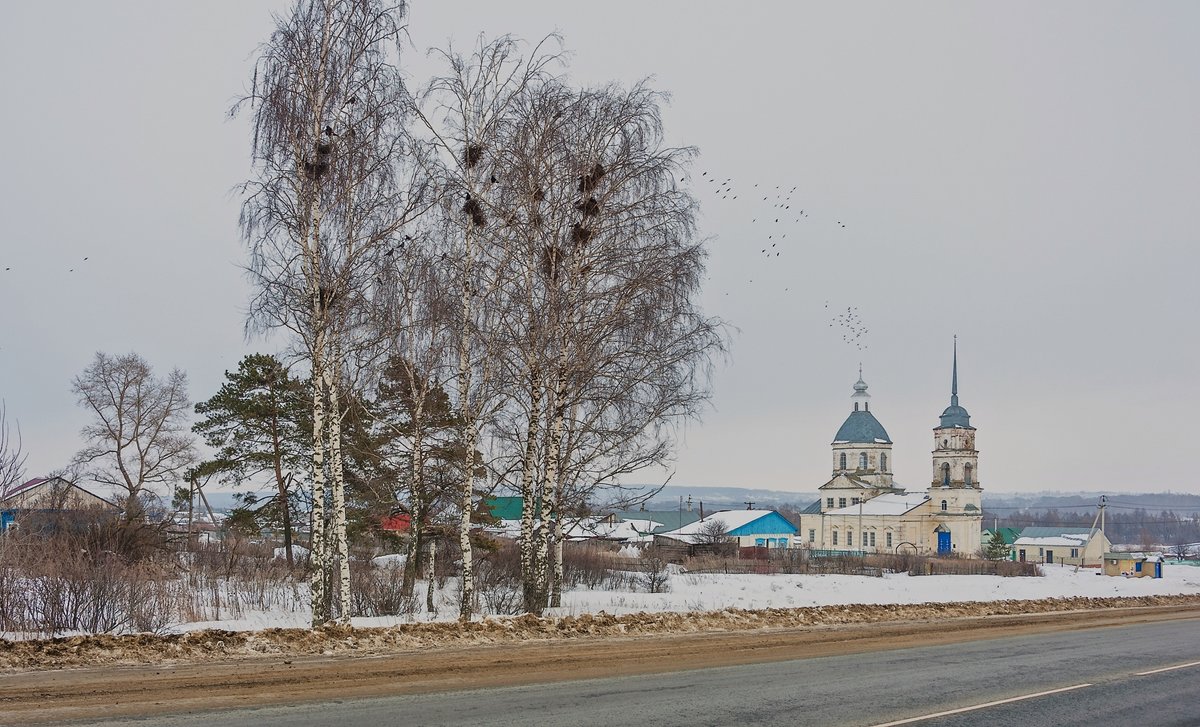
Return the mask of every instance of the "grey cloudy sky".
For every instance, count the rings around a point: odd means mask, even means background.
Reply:
[[[700,188],[704,232],[713,238],[707,309],[738,326],[730,362],[717,372],[714,409],[685,432],[674,483],[812,491],[829,477],[829,442],[846,413],[860,360],[877,415],[895,440],[895,476],[908,486],[928,483],[931,430],[948,399],[951,336],[959,334],[961,399],[979,428],[982,485],[1003,492],[1048,489],[1194,490],[1192,441],[1200,349],[1196,200],[1200,198],[1200,5],[1193,3],[750,3],[533,1],[455,3],[414,1],[408,69],[415,83],[429,73],[423,49],[450,39],[466,48],[480,31],[536,39],[557,29],[574,55],[570,75],[582,84],[649,77],[674,96],[666,117],[673,140],[702,150],[693,181]],[[9,3],[0,29],[3,171],[1,175],[0,290],[0,396],[21,425],[32,475],[62,466],[75,450],[84,417],[68,387],[96,350],[140,353],[160,369],[185,368],[196,399],[209,397],[243,354],[276,346],[241,335],[246,288],[232,187],[248,173],[246,125],[224,113],[248,80],[252,51],[271,31],[270,13],[287,2]],[[846,344],[830,317],[854,306],[867,329],[865,350]],[[762,199],[777,186],[795,190],[785,215]],[[703,173],[732,181],[729,200],[712,193]]]

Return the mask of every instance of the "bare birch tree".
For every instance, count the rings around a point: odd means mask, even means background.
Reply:
[[[187,392],[187,376],[177,368],[165,378],[155,376],[149,364],[135,353],[115,357],[98,351],[91,365],[73,379],[72,389],[81,405],[92,415],[92,422],[82,429],[81,435],[88,444],[76,454],[73,462],[98,483],[110,486],[123,494],[124,518],[128,524],[144,521],[146,499],[172,492],[186,470],[197,459],[186,421],[191,407]]]
[[[613,477],[666,461],[671,452],[671,421],[695,415],[707,399],[707,361],[724,346],[720,322],[703,317],[697,303],[706,254],[695,236],[695,199],[674,180],[684,174],[695,150],[666,145],[659,114],[662,96],[642,84],[626,89],[615,86],[576,91],[558,82],[532,88],[512,131],[506,163],[514,179],[508,194],[520,227],[520,259],[527,265],[523,278],[524,328],[511,337],[513,384],[526,394],[518,399],[526,416],[525,432],[516,436],[522,460],[520,487],[526,509],[521,533],[526,610],[536,611],[561,599],[563,515],[584,505],[598,485],[611,485]]]
[[[516,109],[521,93],[546,78],[557,57],[536,47],[528,56],[521,54],[518,41],[504,37],[489,42],[482,39],[469,57],[450,49],[434,51],[447,66],[446,74],[433,79],[420,96],[422,104],[417,114],[436,163],[431,162],[429,173],[443,193],[439,210],[444,222],[442,239],[448,244],[442,255],[457,303],[453,321],[456,408],[462,420],[461,442],[466,454],[459,497],[459,543],[461,552],[460,619],[470,619],[475,601],[471,536],[472,518],[477,502],[475,490],[479,464],[474,461],[482,427],[497,405],[495,369],[499,322],[503,309],[496,294],[510,281],[504,275],[510,268],[512,229],[496,194],[504,170],[498,167],[500,131]]]
[[[254,178],[242,187],[245,195],[241,223],[251,251],[250,275],[258,290],[251,306],[251,329],[286,328],[296,334],[299,352],[309,365],[313,412],[311,545],[313,624],[349,619],[349,566],[341,443],[341,390],[347,378],[345,358],[359,328],[359,306],[370,294],[380,257],[395,245],[397,233],[421,203],[419,190],[402,189],[395,176],[406,147],[403,124],[409,101],[396,63],[404,5],[367,0],[297,0],[289,15],[276,17],[277,28],[260,52],[250,93],[232,111],[248,106],[252,115]]]

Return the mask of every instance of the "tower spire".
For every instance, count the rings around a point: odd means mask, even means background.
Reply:
[[[953,352],[952,387],[951,406],[958,406],[957,381],[957,334],[954,337]]]

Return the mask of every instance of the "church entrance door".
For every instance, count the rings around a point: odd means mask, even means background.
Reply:
[[[950,532],[938,532],[938,554],[941,555],[951,553],[951,536]]]

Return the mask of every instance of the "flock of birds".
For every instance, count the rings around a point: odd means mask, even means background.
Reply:
[[[754,227],[759,254],[764,260],[771,261],[786,256],[791,250],[790,245],[797,241],[797,225],[810,218],[810,212],[793,202],[798,188],[781,185],[768,186],[756,183],[749,187],[735,184],[731,177],[722,178],[707,171],[701,171],[701,191],[707,191],[713,198],[728,202],[736,201],[743,197],[761,211],[749,220]],[[851,306],[844,311],[829,312],[829,304],[827,300],[825,306],[829,327],[836,329],[844,343],[861,351],[868,348],[866,336],[869,331],[860,317],[857,307]],[[835,229],[846,229],[846,223],[839,219],[832,219]],[[771,205],[765,209],[762,205],[763,201]],[[789,292],[791,287],[785,287],[784,291]],[[754,284],[752,277],[747,283]]]
[[[857,306],[848,306],[844,312],[838,311],[830,318],[829,327],[837,327],[841,333],[843,341],[849,345],[856,346],[858,350],[865,350],[867,346],[864,337],[869,331],[859,315]],[[825,301],[825,309],[828,315],[829,309],[829,301]]]

